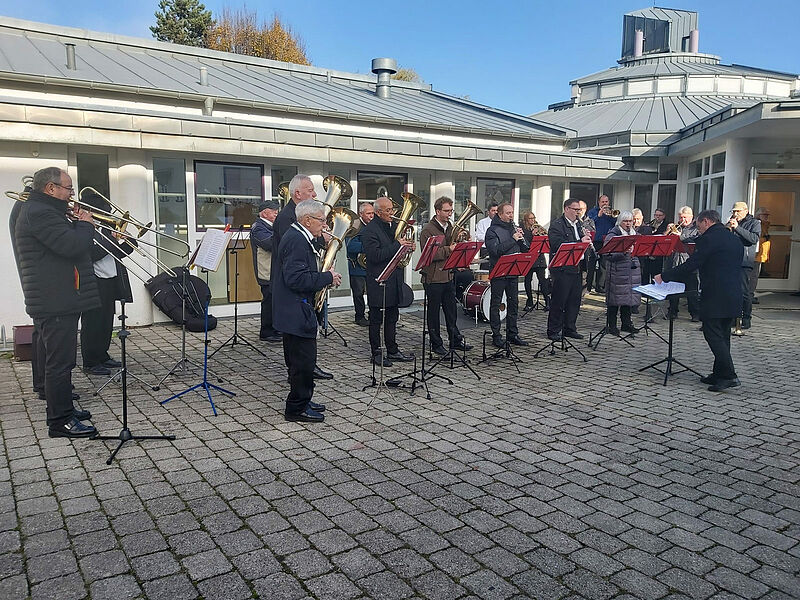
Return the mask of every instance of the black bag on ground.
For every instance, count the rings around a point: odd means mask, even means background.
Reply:
[[[179,267],[173,267],[174,276],[166,272],[151,278],[145,285],[156,307],[177,324],[181,325],[183,294],[183,289],[182,285],[185,268]],[[186,272],[186,305],[185,318],[187,330],[194,332],[203,332],[205,328],[205,307],[211,296],[210,288],[201,278]],[[208,319],[208,331],[213,330],[217,325],[217,319],[209,314]]]

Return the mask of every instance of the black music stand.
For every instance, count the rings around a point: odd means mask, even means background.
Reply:
[[[118,335],[121,345],[121,357],[122,367],[118,373],[121,377],[122,391],[122,401],[123,419],[122,428],[117,436],[110,436],[94,435],[92,439],[105,441],[106,440],[119,440],[117,447],[111,453],[106,462],[107,466],[111,464],[115,456],[126,442],[137,440],[167,440],[172,441],[176,439],[174,435],[149,435],[141,436],[132,434],[128,426],[127,364],[126,339],[130,333],[126,328],[125,302],[121,300],[121,313],[119,317],[121,323],[121,327]]]
[[[532,236],[529,251],[531,254],[535,254],[537,258],[543,254],[549,254],[550,250],[549,239],[548,235]],[[543,282],[539,281],[537,276],[536,300],[532,307],[523,309],[523,312],[519,319],[524,319],[530,313],[536,310],[540,310],[546,307],[541,301]]]
[[[664,257],[672,254],[680,243],[679,236],[667,235],[637,235],[633,251],[633,256],[640,257]],[[654,321],[651,306],[651,297],[646,295],[646,306],[644,322],[642,329],[647,336],[651,332],[665,343],[669,343],[665,338],[649,325]],[[643,281],[643,286],[647,283]]]
[[[492,279],[500,277],[517,277],[524,276],[532,266],[538,256],[526,251],[525,253],[516,253],[505,255],[500,257],[491,271],[489,275],[490,287]],[[486,350],[486,337],[487,333],[484,331],[482,346],[482,360],[478,363],[503,358],[510,359],[519,373],[520,371],[517,363],[522,361],[514,352],[509,341],[507,336],[503,347],[492,354],[487,355]],[[490,310],[490,321],[491,319],[491,308]],[[518,294],[518,290],[514,291]]]
[[[631,251],[635,245],[636,241],[636,236],[618,236],[608,239],[598,253],[600,255],[605,255],[613,253],[625,253]],[[608,333],[608,323],[600,331],[595,334],[589,334],[588,347],[596,351],[600,343]],[[625,336],[618,336],[618,340],[624,341],[631,347],[635,347],[629,339],[633,334],[629,334]]]
[[[104,383],[94,390],[92,395],[96,396],[113,381],[120,380],[122,376],[131,377],[135,379],[146,387],[153,387],[129,370],[126,365],[123,365],[113,373]],[[121,310],[121,315],[118,317],[122,323],[118,333],[118,337],[125,328],[124,322],[127,317],[125,313],[125,301],[120,300]]]
[[[321,314],[320,333],[326,340],[332,333],[339,337],[344,347],[348,346],[347,340],[342,335],[329,320],[329,302],[330,288],[325,289],[325,298],[322,309]]]
[[[449,270],[453,272],[453,277],[458,270],[468,268],[482,246],[481,242],[466,242],[457,243],[450,255],[442,266],[442,270]],[[477,373],[468,363],[466,357],[466,348],[460,356],[453,347],[451,342],[447,353],[437,359],[428,372],[431,376],[442,376],[431,372],[442,363],[446,366],[449,361],[449,368],[452,369],[456,367],[456,362],[468,369],[479,381],[481,378]],[[425,376],[424,361],[423,363],[423,376]],[[437,236],[437,238],[442,238],[445,236]]]
[[[242,237],[243,231],[243,226],[240,226],[238,230],[226,247],[226,252],[234,256],[234,331],[232,335],[208,356],[208,359],[212,357],[219,351],[228,346],[233,348],[238,344],[245,344],[265,357],[265,353],[250,342],[242,335],[238,333],[238,283],[239,279],[238,258],[239,250],[244,250],[246,246]]]
[[[568,242],[560,245],[550,264],[550,268],[569,266],[576,266],[579,264],[591,242]],[[556,344],[560,343],[560,350],[566,353],[571,348],[583,358],[584,362],[588,362],[586,356],[571,342],[564,336],[562,331],[561,341],[557,342],[552,340],[534,354],[534,358],[538,358],[541,353],[548,349],[551,356],[556,354]]]
[[[647,369],[651,368],[665,375],[663,385],[666,386],[669,376],[689,371],[697,375],[702,377],[702,375],[693,369],[684,364],[674,357],[673,352],[673,341],[674,315],[670,314],[668,336],[668,356],[661,360],[646,366],[639,369],[639,373]],[[683,368],[679,371],[673,371],[673,362]],[[663,370],[658,367],[663,363],[667,363]]]

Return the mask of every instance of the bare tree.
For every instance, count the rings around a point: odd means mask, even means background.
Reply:
[[[403,81],[418,83],[423,83],[423,79],[421,77],[414,69],[408,68],[399,68],[397,72],[392,76],[392,79]]]

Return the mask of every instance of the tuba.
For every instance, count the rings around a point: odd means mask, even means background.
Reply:
[[[332,210],[340,200],[346,201],[351,198],[353,192],[349,182],[339,176],[329,175],[323,179],[323,189],[327,192],[325,200],[321,202],[328,207],[327,215],[330,216]],[[329,227],[332,228],[332,223],[329,218]]]
[[[321,263],[320,270],[322,272],[330,270],[334,265],[338,251],[344,244],[344,239],[356,232],[357,228],[354,224],[360,222],[358,215],[350,209],[343,207],[333,207],[328,214],[328,219],[332,224],[330,233],[331,237]],[[315,296],[314,308],[318,312],[322,310],[328,290],[330,286],[326,287],[318,291]]]
[[[411,217],[420,207],[424,205],[424,200],[412,193],[405,192],[401,194],[404,201],[399,216],[393,216],[392,218],[397,221],[397,224],[394,237],[398,241],[402,239],[414,240],[416,236],[416,228]],[[409,255],[401,261],[399,266],[405,267],[410,263],[411,255]]]
[[[278,187],[278,194],[284,206],[288,203],[290,199],[289,186],[289,182],[281,182]]]
[[[483,212],[476,204],[467,199],[467,206],[464,211],[453,224],[451,230],[450,235],[446,236],[445,243],[447,246],[465,240],[468,235],[468,222],[475,216]]]

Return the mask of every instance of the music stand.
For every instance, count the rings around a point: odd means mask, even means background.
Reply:
[[[540,236],[533,236],[530,243],[529,252],[536,255],[538,261],[538,256],[550,253],[549,235],[542,235]],[[522,315],[518,318],[522,319],[535,310],[540,309],[540,297],[542,293],[543,282],[538,280],[538,274],[537,277],[536,301],[531,308],[525,308]]]
[[[598,254],[603,255],[614,253],[625,253],[631,251],[635,245],[637,236],[616,236],[605,241]],[[600,343],[608,333],[608,323],[597,333],[589,335],[588,347],[596,351]],[[633,348],[633,343],[628,339],[632,334],[618,337],[619,340],[623,341]]]
[[[490,287],[492,279],[506,277],[515,277],[524,276],[532,266],[538,256],[526,251],[525,253],[516,253],[505,255],[500,257],[491,271],[489,275]],[[507,335],[503,348],[502,348],[490,355],[486,355],[486,334],[484,331],[483,342],[483,357],[480,363],[493,359],[499,359],[504,357],[511,360],[518,372],[520,372],[517,363],[522,361],[514,352],[509,341]],[[490,310],[490,321],[491,319],[491,308]]]
[[[326,340],[332,333],[339,337],[344,347],[348,346],[347,340],[342,335],[333,324],[329,322],[329,304],[330,286],[325,291],[325,297],[321,314],[322,321],[320,325],[320,333]]]
[[[207,357],[212,358],[216,353],[229,345],[232,348],[241,342],[266,357],[265,353],[250,342],[242,335],[238,333],[238,283],[239,279],[238,258],[239,250],[244,250],[246,247],[242,236],[243,232],[243,226],[240,226],[237,232],[231,241],[227,244],[226,251],[234,257],[234,333]]]
[[[442,270],[452,270],[454,277],[457,270],[468,268],[482,246],[482,242],[474,242],[466,241],[457,243],[450,255],[442,266]],[[449,368],[452,369],[456,367],[456,361],[471,371],[479,381],[481,378],[473,368],[468,363],[466,359],[466,350],[463,351],[462,355],[458,355],[450,342],[448,352],[444,355],[439,357],[433,365],[427,372],[434,376],[442,377],[432,372],[438,365],[444,363],[446,365],[449,358]],[[423,357],[423,376],[425,376],[424,363],[424,354]],[[436,236],[442,238],[445,236]]]
[[[550,264],[550,268],[570,266],[577,266],[592,242],[569,242],[561,244],[552,259]],[[571,342],[562,333],[560,344],[560,349],[566,353],[570,347],[583,357],[584,362],[588,362],[586,356]],[[556,354],[556,341],[551,340],[549,343],[540,349],[534,354],[534,358],[538,358],[541,353],[548,349],[551,356]]]
[[[680,243],[679,236],[669,235],[637,235],[632,255],[638,257],[664,257],[672,254]],[[646,307],[643,330],[647,336],[651,332],[665,343],[668,343],[666,339],[650,326],[650,323],[654,321],[651,308],[651,297],[646,295]],[[642,285],[647,284],[643,280]]]
[[[673,341],[674,315],[670,314],[668,336],[668,353],[666,358],[646,366],[639,369],[639,373],[647,369],[651,368],[665,375],[663,385],[666,386],[669,376],[689,371],[697,375],[702,377],[702,375],[693,369],[684,364],[674,357],[673,352]],[[672,371],[673,362],[683,368],[681,371]],[[662,370],[657,366],[662,363],[666,363],[666,367]],[[644,292],[640,292],[646,295],[648,295]],[[666,236],[669,237],[677,237],[675,236]]]

